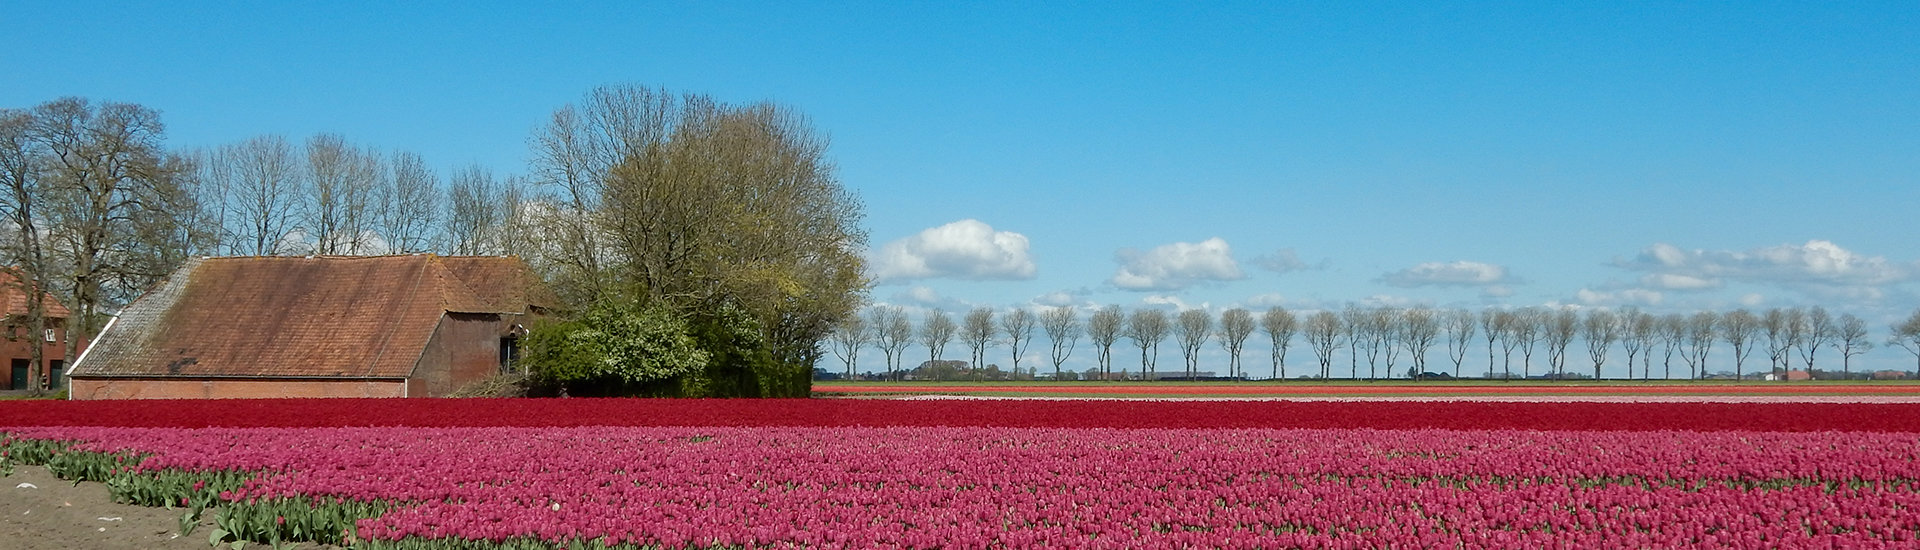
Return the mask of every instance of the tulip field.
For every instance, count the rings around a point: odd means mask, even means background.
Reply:
[[[40,463],[64,478],[101,481],[123,502],[178,508],[184,517],[216,516],[209,543],[313,541],[357,548],[1433,548],[1638,547],[1899,548],[1920,545],[1920,405],[1871,403],[1592,403],[764,400],[760,401],[578,400],[382,400],[0,403],[0,469]]]

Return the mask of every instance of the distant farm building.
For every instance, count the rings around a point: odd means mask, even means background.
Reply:
[[[8,374],[5,386],[0,386],[0,390],[29,390],[29,373],[37,368],[41,384],[57,389],[61,378],[55,375],[63,370],[66,339],[66,321],[71,313],[56,299],[43,293],[41,297],[46,327],[41,334],[33,334],[27,320],[29,302],[20,280],[11,273],[0,269],[0,301],[6,305],[6,329],[4,341],[0,341],[0,354],[7,356]],[[41,346],[43,355],[41,363],[35,366],[31,358],[32,346]]]
[[[166,398],[397,397],[441,396],[511,368],[529,317],[542,314],[551,303],[535,275],[518,258],[407,256],[233,257],[193,259],[119,314],[71,368],[71,396],[75,399]]]

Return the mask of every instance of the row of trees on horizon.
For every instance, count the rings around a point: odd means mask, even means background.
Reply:
[[[1227,354],[1227,378],[1250,378],[1241,358],[1256,331],[1270,343],[1269,379],[1287,378],[1287,355],[1297,339],[1306,342],[1314,361],[1309,378],[1331,379],[1340,375],[1336,359],[1343,350],[1347,358],[1346,379],[1392,378],[1401,364],[1410,378],[1429,373],[1428,355],[1442,346],[1453,377],[1462,377],[1471,344],[1485,343],[1488,376],[1532,378],[1534,357],[1541,354],[1548,378],[1586,377],[1569,371],[1568,353],[1585,353],[1597,380],[1615,349],[1625,353],[1626,379],[1673,379],[1676,356],[1686,379],[1709,377],[1708,359],[1717,343],[1727,345],[1735,378],[1743,378],[1748,361],[1764,355],[1768,371],[1782,376],[1798,367],[1814,373],[1822,349],[1839,356],[1841,377],[1852,377],[1852,359],[1875,348],[1865,321],[1850,313],[1834,316],[1822,307],[1656,314],[1630,309],[1521,308],[1480,310],[1352,306],[1342,311],[1297,312],[1276,306],[1258,314],[1243,308],[1228,309],[1217,316],[1203,308],[1173,312],[1149,307],[1128,312],[1110,304],[1081,319],[1081,309],[1071,306],[1000,311],[984,307],[970,310],[957,321],[945,311],[934,309],[916,327],[902,306],[875,306],[836,325],[829,342],[853,379],[861,349],[872,347],[884,354],[887,378],[899,377],[906,350],[916,344],[926,350],[929,363],[941,363],[947,346],[956,341],[968,349],[976,376],[992,350],[1005,350],[1015,373],[1041,333],[1050,345],[1043,360],[1050,361],[1056,379],[1083,337],[1090,343],[1097,363],[1088,377],[1115,380],[1114,347],[1123,341],[1140,351],[1139,378],[1156,378],[1160,344],[1169,342],[1180,350],[1183,377],[1199,376],[1201,353],[1211,344]],[[1903,322],[1890,327],[1884,344],[1911,352],[1917,361],[1914,376],[1920,379],[1920,310]]]

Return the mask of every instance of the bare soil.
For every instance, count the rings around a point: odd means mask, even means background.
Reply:
[[[57,550],[80,549],[116,550],[204,550],[210,547],[207,538],[211,531],[213,513],[209,511],[190,535],[178,534],[179,520],[188,512],[180,509],[172,510],[113,503],[104,484],[89,482],[76,484],[55,477],[41,466],[16,466],[12,475],[0,478],[0,550]],[[265,545],[248,545],[259,549]],[[301,548],[314,548],[309,543]]]

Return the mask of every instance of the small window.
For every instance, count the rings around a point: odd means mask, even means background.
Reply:
[[[57,334],[56,329],[46,329],[44,336],[46,342],[57,342]]]

